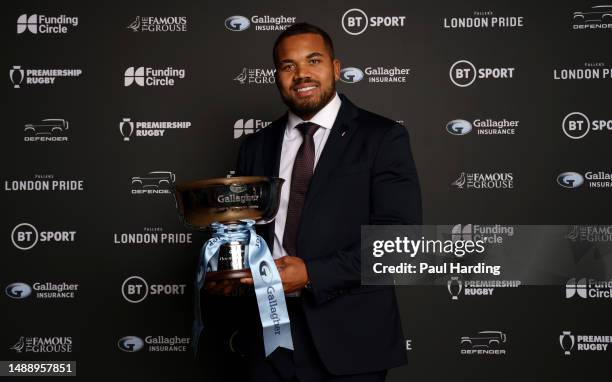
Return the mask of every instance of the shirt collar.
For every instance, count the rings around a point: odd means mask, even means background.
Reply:
[[[336,92],[331,101],[318,112],[308,121],[327,129],[331,129],[337,116],[342,102],[337,93]],[[300,134],[295,127],[301,123],[306,122],[289,110],[288,115],[286,133],[289,137],[293,137],[294,134]]]

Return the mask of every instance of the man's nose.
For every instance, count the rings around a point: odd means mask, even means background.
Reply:
[[[310,73],[307,66],[299,64],[297,66],[296,64],[295,74],[295,78],[299,79],[303,78],[310,77]]]

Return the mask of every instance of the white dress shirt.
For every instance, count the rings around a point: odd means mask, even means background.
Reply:
[[[314,171],[316,171],[316,166],[337,116],[341,105],[341,101],[337,93],[336,93],[332,100],[317,113],[308,121],[304,121],[289,110],[287,123],[283,139],[279,172],[279,177],[286,180],[282,187],[279,208],[275,219],[273,257],[275,259],[288,255],[282,245],[290,193],[292,170],[297,153],[303,141],[303,137],[300,131],[295,127],[299,124],[305,122],[311,122],[320,126],[313,136],[315,147]]]

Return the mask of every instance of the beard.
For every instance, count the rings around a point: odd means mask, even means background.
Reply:
[[[312,116],[322,109],[333,97],[335,93],[335,83],[333,83],[329,86],[325,88],[321,87],[321,85],[318,81],[314,81],[310,79],[305,79],[294,84],[294,86],[304,82],[316,83],[319,87],[321,93],[317,96],[313,96],[303,100],[292,98],[292,97],[281,92],[281,96],[284,102],[293,113],[302,118],[305,116]]]

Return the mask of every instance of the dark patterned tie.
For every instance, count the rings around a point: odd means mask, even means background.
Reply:
[[[283,239],[283,246],[289,255],[296,256],[297,252],[297,232],[306,195],[314,169],[315,149],[313,136],[320,126],[310,122],[305,122],[295,126],[302,134],[304,138],[296,156],[293,167],[290,188],[290,193]]]

